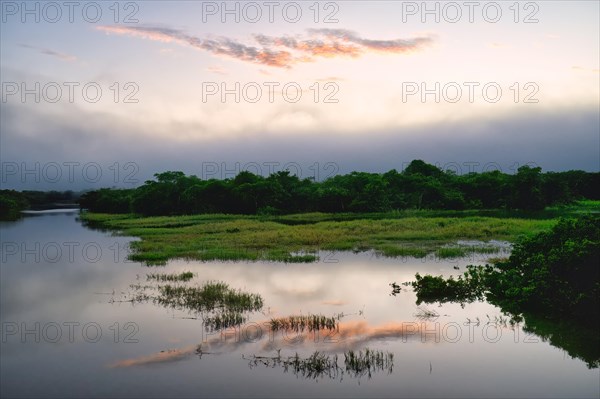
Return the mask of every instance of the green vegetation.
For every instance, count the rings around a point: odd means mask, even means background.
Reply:
[[[20,216],[20,212],[28,208],[29,204],[24,194],[13,190],[0,190],[0,220],[12,220],[16,219]]]
[[[597,325],[600,320],[600,269],[597,264],[600,257],[600,217],[596,215],[587,215],[572,219],[562,219],[551,229],[523,239],[516,244],[510,257],[504,261],[498,261],[492,266],[469,266],[467,271],[455,280],[452,276],[448,279],[427,275],[422,277],[417,272],[416,279],[412,284],[419,302],[471,301],[484,298],[493,303],[514,314],[519,314],[525,311],[551,315],[572,320],[586,324]]]
[[[58,191],[50,191],[46,192],[38,191],[24,191],[20,192],[13,190],[0,190],[0,220],[16,220],[21,216],[20,212],[27,209],[42,209],[68,207],[76,208],[79,194],[69,191],[60,192]]]
[[[362,351],[355,352],[351,350],[344,353],[345,357],[345,363],[346,371],[356,378],[367,374],[370,379],[372,375],[372,371],[381,370],[386,370],[390,375],[393,370],[393,353],[388,352],[376,351],[366,348],[364,352]]]
[[[327,317],[323,315],[313,315],[310,314],[306,315],[294,315],[282,318],[275,318],[270,320],[270,327],[272,331],[284,330],[288,331],[303,332],[307,329],[309,332],[326,329],[329,330],[334,330],[338,328],[338,318],[334,317]]]
[[[147,281],[153,280],[163,282],[167,281],[174,282],[186,282],[192,279],[195,275],[191,272],[183,272],[179,274],[175,274],[153,273],[147,274]]]
[[[203,180],[195,176],[186,176],[183,172],[171,171],[156,174],[154,179],[135,189],[104,189],[88,192],[81,197],[80,206],[93,212],[114,213],[135,213],[148,216],[219,213],[265,215],[318,212],[336,213],[345,212],[388,212],[393,210],[426,209],[460,210],[469,209],[494,209],[538,211],[550,206],[571,203],[575,200],[587,199],[600,200],[600,174],[581,171],[553,172],[542,173],[540,168],[523,166],[513,176],[498,171],[458,175],[416,159],[402,173],[394,170],[381,174],[360,172],[334,176],[322,182],[299,178],[285,170],[266,177],[258,176],[246,171],[240,172],[234,179],[218,180]]]
[[[524,332],[534,334],[554,346],[565,350],[571,357],[580,359],[586,363],[588,368],[600,368],[600,336],[597,328],[587,328],[568,320],[549,319],[532,313],[523,313],[524,326],[522,327]]]
[[[495,268],[486,268],[485,283],[489,288],[491,301],[502,304],[504,308],[544,314],[548,313],[598,327],[600,322],[600,216],[581,216],[576,219],[561,219],[553,229],[522,240],[515,247],[508,261],[496,263]]]
[[[415,275],[416,281],[412,282],[412,286],[417,294],[417,304],[419,305],[423,302],[427,303],[440,302],[472,302],[476,300],[483,300],[485,296],[485,275],[483,272],[484,267],[469,267],[466,272],[455,280],[451,275],[447,280],[440,276],[434,276],[428,275],[422,276],[418,273]]]
[[[203,317],[203,326],[207,332],[211,332],[218,331],[229,328],[239,326],[248,320],[247,319],[242,312],[234,310],[226,310],[221,312],[217,312],[216,314]]]
[[[355,172],[333,177],[323,182],[301,180],[288,172],[277,172],[266,178],[242,171],[233,179],[205,181],[179,172],[166,172],[155,175],[156,179],[130,190],[103,189],[86,193],[80,198],[80,206],[93,213],[84,213],[82,217],[89,226],[117,230],[142,239],[133,243],[131,259],[159,265],[174,257],[202,260],[258,260],[292,262],[312,262],[318,260],[317,250],[349,250],[360,251],[372,249],[385,256],[424,257],[432,253],[441,258],[461,257],[469,254],[498,252],[498,248],[486,245],[468,247],[448,244],[461,239],[489,240],[502,239],[513,241],[519,236],[549,229],[559,216],[587,210],[600,211],[600,174],[578,171],[541,173],[541,169],[522,166],[514,176],[495,171],[458,176],[416,159],[401,173],[394,170],[381,174]]]
[[[439,313],[434,310],[427,308],[419,306],[416,311],[414,315],[416,318],[422,321],[430,320],[434,320],[440,317]]]
[[[459,279],[417,275],[412,285],[417,294],[417,302],[467,302],[486,299],[517,319],[530,318],[529,329],[548,339],[551,343],[568,345],[569,353],[576,352],[579,346],[590,346],[589,337],[596,335],[590,342],[595,344],[595,349],[582,356],[590,367],[598,367],[600,363],[597,332],[600,325],[600,270],[598,262],[600,258],[600,217],[596,215],[586,215],[572,219],[562,219],[551,229],[523,239],[516,244],[509,259],[484,266],[469,266],[467,271]],[[564,326],[565,321],[589,342],[583,345],[561,338],[552,329],[551,322]],[[590,328],[595,334],[585,333]]]
[[[248,293],[230,288],[229,285],[223,282],[207,282],[203,286],[197,287],[191,287],[172,285],[159,286],[159,296],[156,301],[164,306],[199,312],[211,312],[217,309],[240,312],[261,310],[263,303],[262,297],[258,294]]]
[[[132,294],[127,294],[121,299],[112,299],[110,303],[119,303],[123,302],[140,303],[151,302],[169,308],[183,310],[195,315],[194,319],[202,318],[205,330],[210,332],[239,325],[247,321],[247,313],[261,310],[263,306],[263,298],[258,294],[244,292],[232,288],[224,282],[214,281],[207,282],[200,286],[190,286],[183,284],[193,278],[194,274],[190,272],[183,272],[179,274],[147,274],[147,280],[161,282],[167,281],[181,284],[150,285],[133,284],[129,287],[136,291]]]
[[[158,265],[174,258],[202,260],[258,260],[291,262],[298,261],[316,261],[316,251],[354,250],[359,251],[373,249],[382,255],[391,257],[406,256],[423,257],[437,250],[440,257],[455,256],[465,253],[490,252],[490,246],[466,246],[459,249],[445,248],[446,244],[462,240],[489,240],[493,239],[513,241],[522,235],[527,235],[550,229],[556,223],[556,219],[540,218],[508,218],[477,216],[471,211],[460,212],[448,211],[449,216],[443,218],[443,212],[437,210],[434,217],[429,211],[412,211],[374,214],[338,214],[341,220],[331,220],[334,215],[317,213],[288,216],[295,221],[303,220],[307,223],[281,223],[282,216],[228,215],[202,215],[159,217],[141,217],[129,214],[114,215],[106,214],[82,213],[81,217],[88,225],[115,230],[125,235],[140,237],[140,241],[131,242],[131,259]],[[596,207],[600,210],[600,202],[596,202]]]
[[[373,373],[381,371],[385,371],[390,375],[393,371],[393,353],[367,349],[356,352],[352,350],[344,352],[344,367],[338,365],[338,355],[328,355],[324,353],[316,351],[307,358],[302,358],[297,353],[293,356],[285,358],[282,357],[279,349],[277,356],[273,357],[259,356],[254,355],[248,359],[250,368],[262,365],[268,368],[282,367],[285,373],[290,372],[297,376],[308,379],[314,379],[326,377],[332,379],[342,378],[347,375],[353,378],[359,378],[365,376],[372,377]]]

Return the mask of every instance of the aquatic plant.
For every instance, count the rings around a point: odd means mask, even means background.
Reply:
[[[173,274],[155,273],[151,273],[146,275],[147,281],[156,280],[154,281],[165,282],[167,281],[172,282],[186,282],[190,280],[194,277],[194,273],[187,271],[189,272],[183,272],[178,274],[172,273]]]
[[[338,315],[338,317],[327,317],[323,315],[317,315],[309,314],[307,315],[296,315],[280,318],[274,318],[270,320],[270,327],[272,331],[284,330],[289,331],[301,332],[308,330],[309,332],[314,331],[327,329],[328,330],[334,330],[338,328],[338,322],[340,317],[344,315]]]
[[[208,311],[212,311],[219,308],[231,311],[255,311],[260,310],[263,306],[263,302],[262,297],[258,294],[244,292],[231,288],[227,283],[215,281],[210,281],[201,286],[191,287],[167,284],[159,287],[159,295],[156,299],[157,303],[166,306],[199,312]]]
[[[266,356],[258,356],[254,355],[248,358],[242,356],[243,359],[248,360],[249,367],[253,368],[259,366],[264,366],[268,368],[281,367],[285,373],[290,372],[297,376],[308,379],[326,378],[335,379],[339,378],[342,379],[345,374],[353,378],[360,378],[364,376],[371,378],[374,373],[381,371],[385,371],[390,375],[393,371],[393,361],[394,357],[393,353],[374,350],[368,348],[356,352],[352,350],[344,352],[344,362],[342,366],[338,363],[338,354],[330,355],[317,351],[305,358],[296,353],[294,356],[290,356],[286,358],[281,356],[281,350],[277,349],[277,356],[272,357]]]
[[[360,377],[366,375],[370,378],[372,377],[372,373],[376,371],[387,371],[388,374],[391,374],[393,370],[393,353],[374,350],[367,348],[363,351],[355,352],[351,350],[344,353],[345,359],[345,369],[347,373],[354,377]]]
[[[417,310],[414,315],[414,316],[420,320],[427,320],[436,319],[440,316],[439,315],[435,310],[429,309],[425,307],[420,306],[416,308],[418,309]]]

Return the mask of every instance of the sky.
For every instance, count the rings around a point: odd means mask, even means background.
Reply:
[[[2,188],[29,189],[75,189],[137,186],[157,172],[176,169],[205,178],[228,178],[243,170],[262,174],[287,169],[303,178],[321,179],[355,170],[377,172],[404,168],[412,159],[422,159],[444,169],[464,173],[498,169],[510,174],[523,164],[537,165],[548,171],[575,170],[600,171],[600,9],[598,1],[499,1],[495,2],[317,1],[278,2],[124,1],[25,2],[1,1],[0,42],[0,145]]]

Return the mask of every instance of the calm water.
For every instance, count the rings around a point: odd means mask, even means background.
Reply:
[[[448,275],[460,273],[468,263],[483,263],[482,255],[473,260],[397,259],[379,258],[370,253],[322,253],[320,262],[309,264],[206,262],[173,261],[164,267],[149,267],[125,260],[129,239],[83,227],[73,211],[29,215],[16,222],[2,222],[1,309],[2,334],[1,353],[1,396],[109,397],[197,396],[214,397],[596,397],[600,395],[599,369],[589,369],[585,362],[523,330],[522,325],[512,326],[499,321],[500,310],[486,303],[434,305],[426,306],[440,315],[436,318],[418,319],[414,293],[406,287],[395,297],[388,283],[412,280],[416,272]],[[146,281],[146,273],[191,271],[196,274],[190,285],[217,280],[264,297],[264,310],[245,315],[249,318],[239,329],[207,333],[201,319],[185,311],[165,308],[151,302],[130,303],[133,285],[157,285]],[[342,314],[338,330],[313,333],[271,332],[263,323],[276,317],[310,313],[330,316]],[[272,359],[279,348],[282,359],[297,354],[307,357],[317,350],[331,357],[339,355],[340,370],[309,377]],[[368,348],[394,353],[393,367],[357,375],[344,370],[344,351]],[[202,343],[202,357],[195,350]],[[252,356],[266,357],[254,362]]]

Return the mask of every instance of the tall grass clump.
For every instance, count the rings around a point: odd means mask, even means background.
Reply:
[[[274,318],[270,320],[270,327],[272,331],[276,331],[280,330],[300,332],[307,330],[310,332],[321,330],[334,330],[338,328],[338,319],[335,317],[327,317],[323,315],[294,315],[282,318]]]
[[[263,305],[263,298],[258,294],[243,292],[241,290],[231,288],[227,283],[215,281],[210,281],[199,287],[190,287],[166,284],[168,285],[159,286],[159,296],[157,300],[160,304],[171,307],[185,309],[199,312],[208,311],[212,311],[216,309],[223,309],[233,311],[256,311],[262,309]]]

